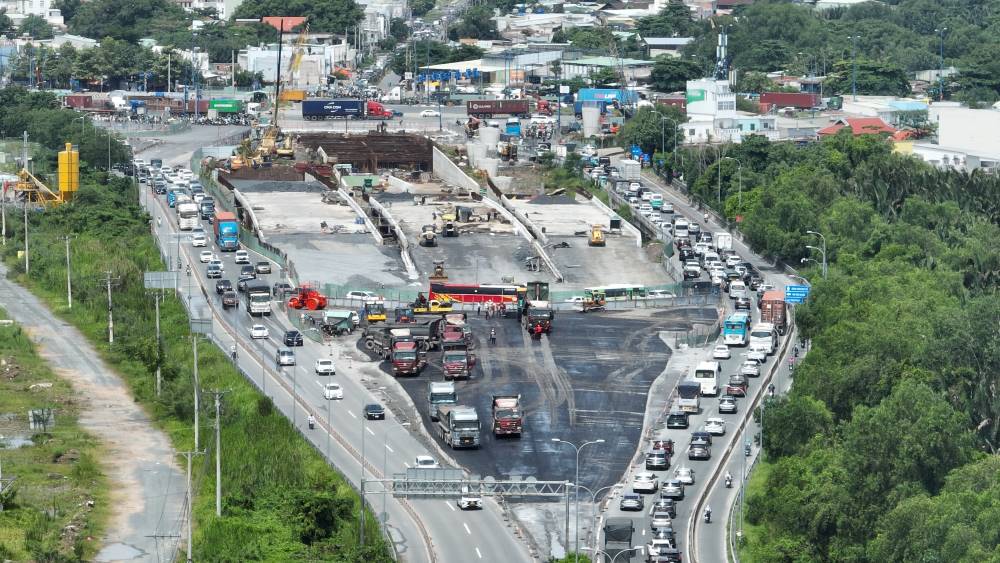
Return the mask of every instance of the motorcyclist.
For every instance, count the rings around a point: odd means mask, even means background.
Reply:
[[[190,277],[191,275],[191,268],[189,263],[186,267],[186,275]]]
[[[308,425],[310,429],[314,429],[315,427],[316,420],[314,416],[310,414],[308,417]]]
[[[725,475],[725,484],[726,488],[730,488],[732,485],[732,476],[731,474],[728,470]]]
[[[773,383],[770,383],[768,387],[768,393],[770,397],[774,397],[775,387]]]
[[[704,514],[704,518],[706,523],[710,523],[711,521],[712,512],[711,507],[706,507],[705,510]]]

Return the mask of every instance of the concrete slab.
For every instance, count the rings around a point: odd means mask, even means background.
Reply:
[[[355,223],[356,214],[338,197],[323,199],[329,191],[319,182],[287,182],[234,180],[232,182],[249,203],[266,238],[270,239],[271,235],[280,234],[305,233],[321,234],[321,223],[326,222],[329,229],[337,230],[338,225],[341,232],[360,233],[365,231],[365,225]]]
[[[312,234],[298,233],[272,235],[267,238],[269,242],[286,252],[295,265],[300,282],[341,285],[353,289],[369,290],[381,287],[401,287],[409,283],[397,248],[389,246],[378,248],[369,234],[338,234],[322,235],[317,232]]]

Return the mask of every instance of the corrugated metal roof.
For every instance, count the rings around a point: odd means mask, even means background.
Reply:
[[[563,65],[598,66],[612,67],[617,65],[615,61],[612,57],[590,57],[573,60],[563,61]],[[621,63],[625,66],[648,66],[653,64],[652,61],[629,59],[622,59]]]

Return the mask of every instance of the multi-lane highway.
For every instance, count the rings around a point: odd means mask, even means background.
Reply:
[[[359,360],[350,339],[322,345],[306,339],[303,347],[295,347],[296,366],[278,370],[275,358],[284,331],[292,328],[274,304],[275,314],[252,321],[242,307],[224,311],[214,289],[216,281],[205,278],[205,265],[197,258],[202,248],[193,248],[183,233],[177,247],[175,214],[161,197],[155,199],[143,184],[144,200],[154,218],[154,231],[166,247],[180,249],[182,263],[192,265],[192,278],[182,277],[180,289],[184,299],[190,297],[193,310],[200,316],[212,315],[215,341],[225,349],[236,341],[239,367],[308,438],[357,487],[362,477],[360,459],[366,460],[364,480],[377,481],[412,466],[417,455],[439,456],[425,448],[406,427],[394,419],[390,411],[386,420],[366,421],[363,415],[364,404],[383,402],[379,388],[387,383],[374,365]],[[496,503],[487,501],[485,510],[474,512],[457,511],[454,499],[426,499],[405,501],[374,493],[367,500],[384,522],[402,561],[530,561],[527,547],[511,534]],[[209,248],[224,262],[224,279],[236,280],[239,269],[232,253],[222,253],[211,242]],[[313,369],[315,359],[333,357],[337,373],[332,376],[317,376]],[[344,392],[344,400],[328,401],[323,398],[323,386],[327,381],[340,383]],[[269,339],[251,339],[249,330],[253,321],[268,326]],[[315,430],[308,429],[306,419],[312,413],[320,424]],[[370,482],[365,489],[376,492],[382,485]],[[270,284],[278,280],[276,275],[260,276]],[[266,259],[252,254],[252,263]]]

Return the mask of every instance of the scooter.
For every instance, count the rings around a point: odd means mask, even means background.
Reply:
[[[728,488],[732,488],[732,476],[726,476],[725,479],[725,487]]]
[[[707,523],[711,523],[711,511],[710,509],[706,509],[704,513],[704,522]]]

